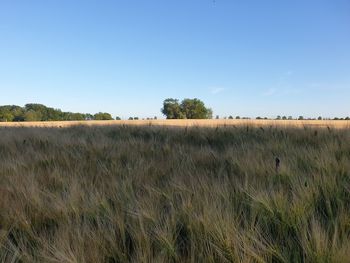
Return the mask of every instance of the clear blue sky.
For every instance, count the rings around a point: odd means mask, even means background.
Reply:
[[[350,0],[344,0],[133,0],[21,0],[0,0],[0,104],[12,104],[23,105],[30,102],[40,103],[67,111],[90,112],[106,111],[122,117],[136,116],[143,117],[161,116],[160,109],[165,98],[198,98],[214,109],[214,115],[266,116],[287,115],[312,117],[321,115],[325,117],[350,115]]]

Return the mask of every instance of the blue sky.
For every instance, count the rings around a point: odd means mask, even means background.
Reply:
[[[90,112],[106,111],[124,118],[131,116],[148,117],[161,116],[160,109],[165,98],[199,98],[214,110],[214,115],[266,116],[287,115],[312,117],[321,115],[327,117],[350,115],[350,1],[345,0],[129,0],[0,0],[0,104],[12,104],[23,105],[30,102],[40,103],[67,111]]]

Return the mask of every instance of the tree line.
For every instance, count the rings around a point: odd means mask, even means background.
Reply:
[[[164,100],[163,105],[161,112],[165,115],[167,119],[213,119],[213,114],[212,109],[206,107],[204,103],[200,100],[196,98],[192,99],[184,99],[180,103],[178,99],[170,98]],[[306,118],[302,116],[295,118],[291,116],[283,116],[279,115],[275,118],[270,118],[257,116],[259,117],[254,118],[258,120],[269,120],[267,119],[282,120],[330,120],[330,118],[324,118],[320,116],[316,118]],[[227,117],[226,116],[221,119],[252,119],[249,117],[242,117],[238,116],[234,117],[231,115]],[[336,117],[331,120],[350,120],[350,117],[338,118],[340,117]],[[219,115],[215,115],[215,119],[220,119]]]
[[[50,108],[42,104],[30,103],[22,107],[15,105],[10,105],[0,106],[0,122],[27,121],[66,121],[97,120],[114,120],[110,113],[103,112],[99,112],[95,114],[85,113],[64,112],[59,109]],[[170,98],[163,100],[163,105],[161,111],[167,119],[213,119],[213,114],[212,109],[205,106],[204,102],[196,98],[192,99],[184,98],[181,102],[177,99]],[[328,120],[331,118],[323,118],[320,116],[317,118],[305,118],[301,116],[294,118],[291,116],[277,116],[275,120],[305,120],[303,119],[314,120],[316,119],[321,120]],[[340,118],[336,117],[332,120],[350,120],[350,117]],[[235,119],[251,119],[248,117],[244,117],[236,116]],[[129,120],[139,120],[139,117],[129,117]],[[223,117],[223,119],[234,119],[234,117],[230,115],[229,117]],[[256,119],[271,119],[266,117],[256,117]],[[153,120],[158,118],[156,116],[152,118],[147,118],[147,120]],[[219,119],[220,117],[216,115],[215,119]],[[115,119],[120,120],[117,116]]]
[[[110,113],[100,112],[93,115],[89,113],[82,113],[66,112],[40,104],[34,103],[30,103],[23,107],[15,105],[8,105],[0,106],[0,121],[4,122],[23,121],[59,121],[102,120],[114,120]],[[169,98],[169,99],[164,100],[161,112],[165,115],[167,119],[212,119],[212,110],[206,107],[202,101],[196,98],[192,99],[183,99],[180,104],[178,99]],[[129,117],[129,120],[138,120],[138,117]],[[149,119],[157,119],[156,115],[154,118],[146,118]],[[116,120],[120,120],[120,118],[116,116]]]
[[[275,118],[261,117],[259,116],[254,119],[261,120],[350,120],[350,117],[343,117],[325,118],[320,116],[316,118],[306,118],[302,116],[295,118],[291,116],[281,116],[279,115]],[[221,119],[253,119],[249,117],[244,117],[236,116],[235,118],[231,115],[228,117],[225,116]],[[216,115],[215,119],[220,119],[219,115]]]
[[[59,109],[56,109],[45,106],[46,105],[31,103],[33,104],[27,104],[23,107],[15,105],[10,105],[0,106],[0,121],[6,122],[19,121],[62,121],[85,120],[113,120],[111,114],[103,112],[100,112],[93,115],[88,113],[84,113],[64,112]]]

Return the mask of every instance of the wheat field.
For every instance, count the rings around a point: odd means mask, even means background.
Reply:
[[[0,122],[0,127],[67,127],[84,125],[89,126],[98,126],[121,125],[146,126],[164,126],[187,127],[195,126],[204,127],[233,126],[247,126],[258,127],[262,126],[264,127],[268,126],[279,127],[318,127],[343,128],[350,129],[350,120],[272,120],[230,119],[198,119],[194,120],[184,119],[178,119],[176,120],[124,120],[102,121],[97,121],[93,120],[89,121],[56,121],[34,122]]]
[[[267,262],[347,263],[350,257],[350,129],[335,129],[348,127],[346,122],[326,122],[322,127],[304,125],[309,122],[292,122],[303,127],[290,126],[289,122],[278,121],[278,125],[288,123],[288,127],[255,121],[256,126],[234,121],[168,121],[154,121],[148,126],[149,121],[130,121],[145,126],[117,125],[75,125],[80,123],[41,123],[39,128],[37,124],[15,123],[15,127],[0,127],[0,262],[64,262],[68,263],[119,262],[228,262],[261,263]],[[202,123],[221,124],[217,128],[197,127]],[[164,123],[179,126],[195,126],[183,128],[164,127]],[[280,159],[280,167],[275,167],[275,157]],[[128,124],[124,121],[107,124]]]

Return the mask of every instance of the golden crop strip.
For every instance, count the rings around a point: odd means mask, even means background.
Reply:
[[[66,127],[83,125],[92,126],[96,125],[99,126],[122,125],[155,126],[192,127],[190,126],[207,127],[230,126],[247,126],[260,127],[264,126],[283,127],[299,127],[301,128],[306,127],[341,128],[350,128],[350,120],[245,120],[241,119],[217,120],[182,120],[131,120],[85,121],[58,121],[36,122],[0,122],[0,127]]]

